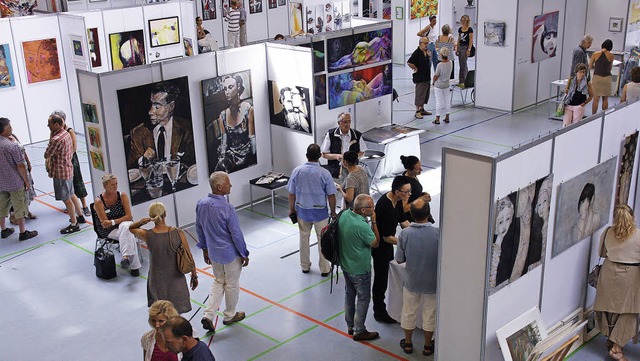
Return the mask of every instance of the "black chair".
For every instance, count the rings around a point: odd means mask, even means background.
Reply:
[[[451,98],[450,102],[452,103],[455,91],[460,91],[460,96],[462,101],[462,105],[465,106],[467,102],[467,95],[469,90],[471,90],[471,101],[475,103],[475,70],[470,70],[468,73],[464,83],[464,89],[456,85],[452,86]]]
[[[97,240],[96,242],[101,244],[103,243],[107,243],[112,245],[116,245],[116,248],[119,252],[119,240],[106,237],[106,238],[101,237],[98,231],[98,225],[100,224],[100,220],[95,210],[94,203],[91,203],[89,207],[91,212],[92,219],[94,232],[95,232],[97,236]]]

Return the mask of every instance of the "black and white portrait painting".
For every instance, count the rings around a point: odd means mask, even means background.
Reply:
[[[608,223],[611,212],[613,187],[617,158],[616,156],[606,161],[565,182],[561,183],[559,188],[552,255],[554,257],[563,252],[580,241],[590,236],[597,230]]]
[[[495,215],[495,223],[491,257],[490,281],[491,293],[500,288],[508,283],[513,266],[514,258],[514,246],[517,247],[517,241],[519,238],[519,229],[515,221],[515,207],[517,200],[517,192],[513,192],[507,196],[498,200],[496,204]]]
[[[203,100],[209,172],[220,171],[231,173],[257,164],[255,126],[250,69],[201,81]]]
[[[626,137],[622,143],[620,154],[620,163],[617,182],[616,192],[615,205],[624,204],[628,204],[628,200],[633,173],[639,132],[637,130],[636,132]]]
[[[484,24],[484,44],[488,46],[494,46],[505,47],[505,31],[506,23],[502,22],[486,21]]]
[[[117,93],[124,142],[126,163],[129,176],[129,184],[133,206],[134,205],[197,185],[197,173],[192,124],[191,109],[187,76],[118,90]]]
[[[311,134],[312,132],[311,122],[309,109],[310,109],[309,89],[307,88],[292,84],[287,84],[269,80],[269,98],[270,116],[271,124],[276,125]]]
[[[558,45],[558,33],[559,11],[551,12],[534,17],[532,40],[532,63],[555,57],[557,52]]]

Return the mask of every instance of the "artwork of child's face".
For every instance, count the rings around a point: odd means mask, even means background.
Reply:
[[[503,208],[504,209],[500,210],[496,218],[496,235],[500,236],[504,236],[507,232],[511,224],[514,212],[512,204],[508,201],[511,205]]]
[[[550,56],[554,54],[556,49],[557,43],[557,34],[553,32],[552,32],[545,34],[542,45],[543,49],[544,52]]]
[[[548,219],[550,207],[549,202],[549,193],[546,191],[542,191],[544,192],[539,192],[539,194],[536,206],[536,211],[539,217],[543,218],[544,219]]]

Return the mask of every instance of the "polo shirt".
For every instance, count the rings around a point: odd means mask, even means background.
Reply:
[[[375,235],[370,226],[364,217],[350,210],[347,210],[340,215],[338,226],[340,265],[345,272],[354,275],[360,275],[365,274],[371,271],[371,244],[375,239]]]

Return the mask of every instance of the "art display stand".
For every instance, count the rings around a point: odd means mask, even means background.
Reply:
[[[570,194],[569,181],[610,160],[615,159],[615,172],[605,173],[615,178],[612,192],[616,189],[622,145],[626,137],[640,129],[640,121],[635,115],[640,109],[640,102],[621,105],[604,113],[600,113],[568,128],[564,128],[511,151],[494,157],[490,157],[447,148],[443,150],[439,268],[436,360],[503,360],[496,336],[497,330],[533,307],[541,309],[543,323],[548,328],[580,307],[587,309],[592,305],[595,295],[593,289],[587,287],[586,277],[589,271],[598,261],[597,250],[600,237],[604,227],[553,256],[557,241],[553,236],[568,220],[576,217],[575,207],[571,204],[571,215],[556,214],[567,208],[558,206],[558,199],[564,199]],[[550,190],[549,208],[542,263],[533,266],[523,275],[496,289],[490,287],[492,245],[494,239],[497,201],[548,176],[553,179]],[[635,162],[630,177],[629,205],[638,204],[637,180],[638,156],[634,149],[633,158]],[[601,193],[597,199],[614,199],[596,182]],[[610,222],[611,210],[600,215],[602,223]],[[465,342],[465,348],[456,347],[462,338]]]

